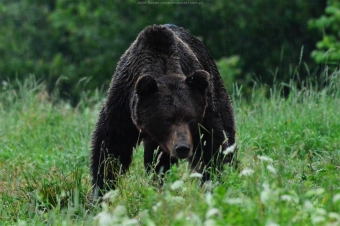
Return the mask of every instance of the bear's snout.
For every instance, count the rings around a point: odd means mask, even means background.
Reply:
[[[166,145],[167,147],[168,148],[164,149],[169,151],[168,153],[173,157],[180,159],[185,159],[191,157],[193,153],[192,151],[193,149],[192,137],[189,125],[185,123],[180,123],[182,124],[177,124],[172,126],[171,128],[171,132],[169,136],[170,138]]]
[[[190,157],[189,154],[191,149],[190,144],[179,144],[175,146],[176,156],[181,159],[184,159]]]

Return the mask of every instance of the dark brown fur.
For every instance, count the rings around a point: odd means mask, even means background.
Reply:
[[[191,164],[192,168],[204,173],[204,180],[210,179],[209,173],[204,170],[212,166],[219,171],[223,163],[230,163],[233,157],[233,153],[226,155],[220,154],[221,148],[225,149],[235,143],[235,128],[233,111],[230,99],[224,87],[216,65],[202,43],[182,28],[171,25],[155,26],[148,27],[139,34],[136,40],[124,54],[119,62],[93,134],[91,160],[92,181],[95,195],[101,195],[103,191],[114,187],[117,176],[127,171],[132,160],[133,149],[142,139],[144,144],[144,162],[146,169],[150,171],[155,162],[154,151],[158,148],[159,163],[156,167],[157,173],[167,171],[173,163],[177,163],[178,159],[188,159]]]

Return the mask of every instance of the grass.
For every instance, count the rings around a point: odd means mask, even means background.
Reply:
[[[340,106],[340,83],[339,72],[329,76],[327,86],[321,89],[307,83],[302,89],[297,89],[293,83],[284,85],[288,86],[291,92],[287,98],[281,98],[280,93],[282,86],[269,90],[263,87],[254,88],[252,97],[246,102],[242,97],[240,88],[235,88],[233,95],[235,112],[237,123],[237,140],[240,164],[238,169],[226,167],[222,177],[222,183],[211,182],[206,190],[199,187],[199,175],[193,174],[186,169],[187,163],[183,162],[172,170],[166,177],[164,187],[160,190],[151,185],[153,180],[144,172],[142,161],[143,147],[137,147],[132,167],[128,174],[121,178],[118,190],[107,193],[105,202],[94,206],[86,201],[91,189],[89,170],[89,154],[91,133],[97,118],[103,95],[90,97],[84,93],[83,101],[75,108],[46,93],[43,83],[37,82],[32,77],[20,83],[20,90],[14,90],[10,83],[3,82],[1,86],[0,101],[0,225],[196,225],[340,225],[340,122],[339,118]]]

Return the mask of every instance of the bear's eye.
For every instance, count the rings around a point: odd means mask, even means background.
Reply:
[[[189,119],[189,123],[194,123],[195,122],[195,118],[194,117],[190,117]]]
[[[172,122],[168,119],[164,119],[163,122],[165,125],[170,125],[171,123]]]

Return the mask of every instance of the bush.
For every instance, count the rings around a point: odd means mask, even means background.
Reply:
[[[339,34],[340,26],[340,3],[334,0],[330,0],[328,5],[325,11],[325,15],[324,15],[317,19],[313,19],[309,21],[310,28],[315,29],[319,31],[323,34],[323,38],[317,42],[317,49],[312,52],[312,56],[316,63],[321,64],[325,64],[335,66],[339,66],[340,56],[340,32]]]

